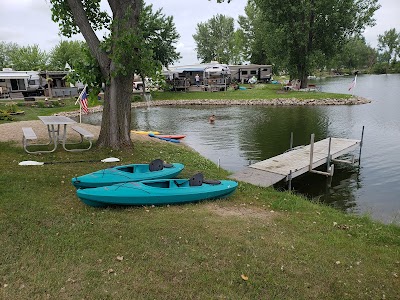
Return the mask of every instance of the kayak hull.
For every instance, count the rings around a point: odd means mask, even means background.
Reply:
[[[135,182],[145,180],[163,179],[176,177],[183,169],[185,165],[178,163],[174,163],[167,167],[163,167],[162,170],[156,171],[149,171],[149,164],[132,164],[113,167],[101,170],[77,177],[73,178],[71,183],[77,188],[93,188],[128,182]]]
[[[160,132],[156,131],[141,131],[131,130],[132,133],[146,135],[151,134],[149,133],[156,134],[160,134]]]
[[[237,187],[237,182],[228,180],[222,180],[217,184],[208,184],[204,183],[200,186],[190,186],[188,179],[165,179],[163,180],[155,180],[125,183],[102,187],[89,189],[77,189],[77,195],[81,201],[90,206],[97,207],[101,207],[113,205],[132,206],[158,205],[179,204],[226,197],[233,193]]]
[[[175,139],[177,140],[182,139],[186,137],[186,135],[164,135],[154,134],[155,137],[160,138]]]

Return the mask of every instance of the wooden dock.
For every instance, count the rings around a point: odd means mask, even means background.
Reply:
[[[256,185],[267,187],[272,185],[284,179],[289,180],[307,172],[312,172],[328,176],[333,176],[333,165],[330,165],[330,162],[337,162],[354,163],[354,155],[352,160],[338,160],[337,158],[342,155],[351,152],[362,145],[362,140],[357,140],[338,138],[328,138],[314,143],[314,138],[312,134],[311,144],[297,148],[266,160],[255,163],[229,177],[240,181],[247,182]],[[327,172],[313,170],[324,164],[328,164]]]

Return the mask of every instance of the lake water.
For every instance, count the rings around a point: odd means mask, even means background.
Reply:
[[[400,224],[400,75],[360,75],[357,79],[357,86],[350,92],[372,100],[371,104],[347,106],[272,107],[254,106],[211,106],[156,107],[133,109],[132,128],[143,130],[157,130],[167,134],[186,134],[185,142],[203,155],[216,163],[220,162],[221,167],[231,171],[237,171],[251,163],[269,158],[282,153],[289,148],[291,131],[294,136],[294,146],[298,145],[309,144],[311,134],[314,133],[316,141],[329,137],[360,139],[363,125],[365,129],[360,168],[343,164],[335,164],[335,172],[332,179],[316,174],[306,174],[292,180],[292,186],[296,192],[329,204],[339,209],[359,214],[369,214],[375,219]],[[353,76],[319,79],[315,82],[327,92],[349,93],[348,88]],[[99,114],[89,116],[84,122],[99,124]],[[208,124],[208,117],[212,114],[216,115],[215,124]],[[278,184],[274,188],[285,189],[285,184]],[[358,149],[355,153],[358,158]]]

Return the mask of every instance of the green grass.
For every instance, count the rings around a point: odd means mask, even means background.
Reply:
[[[400,293],[400,227],[373,222],[368,217],[356,217],[311,202],[293,194],[241,183],[235,193],[228,199],[176,206],[144,207],[114,207],[103,209],[89,207],[80,202],[70,181],[73,177],[107,167],[101,163],[78,163],[37,166],[18,166],[18,162],[24,160],[55,161],[98,160],[111,156],[119,157],[125,163],[143,163],[159,157],[169,162],[181,162],[186,165],[181,177],[187,177],[199,171],[203,172],[206,178],[223,179],[229,174],[195,152],[176,144],[149,142],[135,142],[133,149],[122,151],[95,149],[81,153],[67,153],[61,150],[45,155],[29,155],[23,152],[22,147],[0,142],[0,229],[0,292],[3,299],[40,299],[47,298],[72,299],[298,299],[396,299]],[[242,279],[241,275],[248,277],[247,281]]]
[[[232,90],[217,92],[152,92],[153,100],[179,100],[186,99],[184,100],[207,99],[234,100],[242,100],[265,99],[285,98],[310,99],[324,99],[329,98],[342,99],[351,97],[351,95],[319,92],[300,92],[294,91],[284,92],[281,85],[269,84],[263,85],[256,85],[256,88],[241,90]],[[248,85],[243,85],[248,88]]]

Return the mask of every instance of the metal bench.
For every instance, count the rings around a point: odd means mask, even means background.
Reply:
[[[38,138],[36,134],[31,127],[24,127],[22,128],[23,134],[23,144],[24,150],[28,153],[32,154],[39,153],[45,153],[54,152],[56,147],[55,146],[52,150],[48,150],[32,151],[28,150],[28,146],[31,144],[29,142],[33,140],[37,140]],[[50,142],[46,144],[34,144],[37,146],[47,146],[51,143]]]
[[[80,142],[74,144],[79,144],[83,143],[84,139],[87,139],[89,142],[89,146],[86,148],[80,148],[68,149],[66,148],[65,139],[63,145],[63,146],[66,151],[70,151],[72,152],[89,150],[92,146],[92,139],[94,138],[94,134],[93,134],[89,131],[81,127],[77,126],[72,126],[71,129],[80,134]]]

